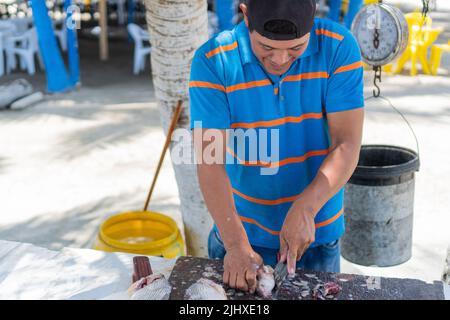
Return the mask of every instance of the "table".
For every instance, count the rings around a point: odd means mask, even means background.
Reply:
[[[106,299],[123,300],[128,299],[127,290],[131,284],[132,266],[132,259],[134,255],[122,253],[108,253],[89,249],[65,248],[59,251],[55,251],[35,246],[31,244],[0,240],[0,299]],[[165,259],[157,257],[149,257],[152,268],[155,273],[162,273],[169,279],[177,259]],[[445,300],[450,300],[450,286],[444,285]]]
[[[112,299],[123,300],[128,299],[127,290],[131,284],[131,278],[133,269],[132,262],[133,255],[122,253],[109,253],[88,249],[66,248],[59,251],[50,250],[29,244],[0,240],[0,299]],[[175,263],[175,259],[165,259],[157,257],[149,257],[154,272],[163,274],[168,278]]]
[[[337,284],[341,289],[339,293],[325,299],[342,300],[441,300],[445,298],[442,281],[427,282],[415,279],[408,279],[377,277],[351,274],[308,271],[297,269],[295,276],[286,278],[280,287],[276,288],[271,299],[282,300],[310,300],[319,299],[313,291],[329,282]],[[169,281],[173,288],[169,299],[182,301],[188,288],[200,278],[206,278],[218,283],[222,283],[223,265],[222,261],[195,257],[179,257],[173,269]],[[254,294],[247,294],[225,287],[228,300],[261,300],[261,297]]]

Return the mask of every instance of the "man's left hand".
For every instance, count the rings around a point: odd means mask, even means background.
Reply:
[[[287,259],[287,269],[289,274],[295,274],[296,263],[302,256],[306,250],[315,240],[315,224],[314,219],[315,215],[311,210],[307,210],[298,200],[294,202],[287,215],[280,233],[280,261],[284,263]]]

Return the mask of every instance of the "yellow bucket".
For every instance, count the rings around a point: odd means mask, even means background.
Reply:
[[[127,212],[112,216],[102,223],[93,249],[111,252],[122,252],[142,255],[159,256],[170,259],[185,254],[185,245],[180,232],[174,220],[169,217],[156,212],[144,211],[139,211],[135,212]]]

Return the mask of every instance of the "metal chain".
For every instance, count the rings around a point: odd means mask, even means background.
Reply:
[[[375,97],[379,97],[381,91],[379,86],[378,85],[379,82],[381,82],[381,66],[373,66],[374,74],[374,78],[373,83],[376,89],[373,89],[373,96]],[[380,38],[379,40],[380,35],[378,27],[378,22],[377,25],[374,29],[374,33],[373,44],[375,49],[378,49],[380,42]],[[382,0],[378,0],[378,4],[382,4]]]
[[[373,67],[374,73],[374,78],[373,83],[376,89],[373,89],[373,96],[375,97],[379,97],[381,91],[379,86],[378,85],[381,81],[381,73],[382,69],[381,66],[375,66]]]
[[[422,0],[423,7],[422,8],[422,15],[424,19],[425,19],[429,11],[429,4],[430,0]]]

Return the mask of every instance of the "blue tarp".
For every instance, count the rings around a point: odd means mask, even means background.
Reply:
[[[219,22],[219,31],[229,30],[233,28],[234,26],[233,22],[233,18],[235,14],[235,7],[234,0],[215,0],[215,8],[216,12]]]
[[[352,24],[353,20],[357,13],[363,5],[363,0],[349,0],[348,10],[346,15],[344,18],[344,23],[347,28],[350,29]],[[330,9],[327,17],[330,19],[334,21],[339,22],[340,18],[341,5],[342,1],[343,0],[329,0],[329,7]]]
[[[76,31],[70,27],[71,12],[68,13],[66,19],[67,33],[69,65],[69,71],[67,71],[62,55],[55,36],[51,19],[48,14],[48,10],[46,6],[46,2],[41,0],[31,0],[34,24],[37,31],[40,50],[45,67],[47,79],[47,90],[50,92],[61,92],[71,90],[79,81],[79,63],[78,48],[76,35]],[[72,0],[65,0],[65,10],[72,4]]]
[[[135,0],[128,0],[127,2],[128,14],[127,21],[128,19],[128,24],[133,23],[134,23],[135,17],[135,13],[136,5]]]

